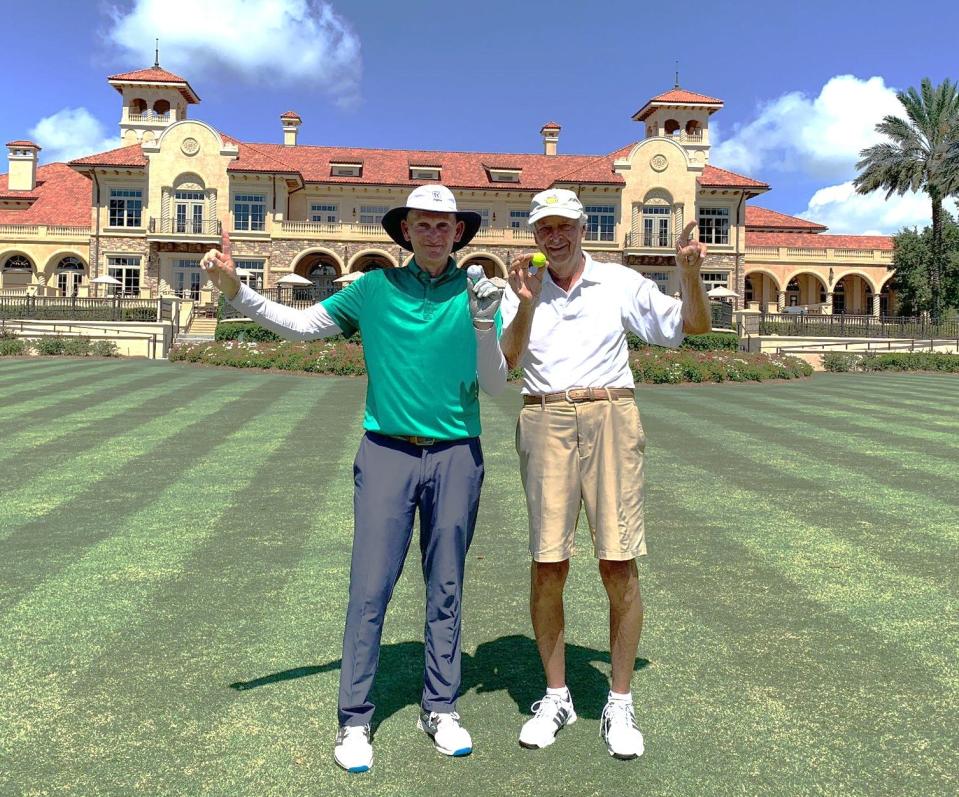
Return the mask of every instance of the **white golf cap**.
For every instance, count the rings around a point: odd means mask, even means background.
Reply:
[[[401,230],[401,224],[410,209],[455,214],[458,221],[463,221],[465,226],[463,235],[460,240],[453,245],[453,252],[467,245],[477,232],[482,222],[481,214],[471,211],[458,211],[454,194],[446,187],[439,184],[428,184],[417,187],[410,193],[404,206],[393,208],[385,214],[381,222],[382,226],[394,241],[405,249],[412,251],[411,245],[404,237]]]
[[[531,226],[540,219],[549,216],[559,216],[571,219],[581,219],[585,214],[583,206],[576,194],[572,190],[552,188],[536,194],[532,200],[528,222]]]

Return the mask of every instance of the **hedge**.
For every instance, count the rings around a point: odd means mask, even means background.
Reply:
[[[169,355],[170,361],[245,368],[276,369],[312,373],[345,375],[366,374],[362,346],[351,342],[326,340],[307,343],[234,341],[227,340],[210,343],[184,344],[174,346]],[[665,350],[657,347],[631,352],[630,364],[637,382],[654,383],[756,381],[804,377],[812,374],[812,367],[798,358],[723,351],[701,352],[690,350]],[[521,372],[515,368],[509,378],[514,381],[521,379]]]
[[[738,351],[739,345],[739,337],[734,333],[708,333],[700,335],[689,335],[685,337],[680,347],[682,349],[689,349],[701,351],[708,351],[727,350]],[[632,333],[627,333],[627,342],[629,350],[643,350],[652,348],[663,350],[664,347],[652,346]]]
[[[959,373],[959,354],[926,352],[873,353],[833,352],[822,356],[824,370],[835,372],[843,372],[856,371],[860,372],[879,371],[932,371],[952,373]]]

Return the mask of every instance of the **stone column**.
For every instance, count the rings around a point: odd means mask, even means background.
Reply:
[[[879,294],[875,294],[871,296],[870,300],[872,304],[871,310],[871,314],[874,318],[878,319],[880,317],[880,313],[881,305]]]
[[[823,315],[833,315],[833,292],[827,292],[825,305],[823,309]]]
[[[782,313],[784,309],[786,301],[786,291],[780,290],[777,294],[777,308],[778,312]]]

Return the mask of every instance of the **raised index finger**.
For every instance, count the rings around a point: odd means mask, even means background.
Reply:
[[[685,246],[690,240],[692,231],[699,225],[696,221],[691,221],[686,224],[680,236],[679,243],[681,246]]]
[[[221,252],[226,257],[231,257],[231,244],[228,230],[224,228],[221,237]]]

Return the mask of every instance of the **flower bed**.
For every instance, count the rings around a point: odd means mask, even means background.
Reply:
[[[314,342],[226,341],[173,346],[169,360],[207,365],[284,370],[311,373],[343,375],[365,375],[362,346],[354,343],[328,340]],[[659,347],[630,352],[630,363],[637,382],[656,383],[754,381],[797,378],[812,375],[812,367],[796,357],[751,354],[728,351],[663,350]],[[521,377],[519,370],[512,370],[509,378],[515,381]]]
[[[796,357],[725,351],[709,351],[648,349],[630,352],[630,364],[636,381],[644,383],[692,383],[733,381],[739,382],[802,378],[812,375],[813,369],[808,363]]]
[[[40,355],[44,356],[105,357],[117,357],[119,354],[117,346],[114,342],[107,340],[92,340],[80,337],[47,336],[31,340],[20,338],[5,332],[0,334],[0,356],[19,356]]]
[[[865,354],[846,352],[834,352],[823,355],[823,366],[825,370],[834,372],[867,371],[931,371],[959,373],[959,355],[947,353],[912,352]]]
[[[308,342],[228,341],[173,346],[169,355],[169,360],[210,365],[244,368],[257,368],[340,375],[362,375],[366,373],[362,347],[354,343],[323,341]]]

